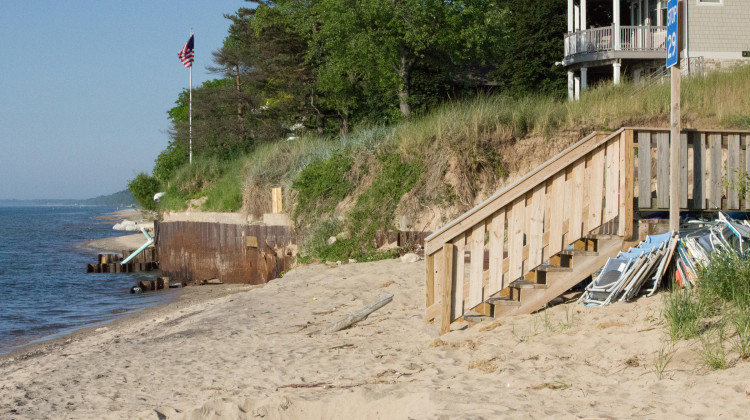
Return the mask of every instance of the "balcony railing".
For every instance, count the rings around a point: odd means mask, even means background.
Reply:
[[[613,51],[666,51],[666,26],[620,26],[619,40],[615,38],[613,26],[609,26],[574,32],[565,36],[565,57],[580,54]]]

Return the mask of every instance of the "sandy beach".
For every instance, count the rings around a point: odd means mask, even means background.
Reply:
[[[660,295],[606,308],[587,308],[571,303],[559,305],[544,312],[469,326],[456,324],[451,332],[438,338],[436,326],[423,322],[423,262],[386,261],[336,266],[314,265],[300,267],[263,286],[203,286],[184,289],[185,295],[173,303],[152,308],[101,327],[81,331],[67,338],[23,348],[0,359],[0,418],[188,418],[193,419],[216,418],[320,419],[329,418],[603,418],[741,418],[750,410],[750,364],[744,360],[721,372],[703,369],[693,341],[670,342],[660,315],[662,304]],[[323,328],[388,293],[395,295],[392,302],[349,329],[329,334],[319,333]],[[654,365],[661,350],[671,357],[660,378]]]
[[[124,233],[120,236],[97,239],[86,242],[81,246],[104,252],[121,252],[122,250],[137,249],[146,242],[145,238],[141,232],[130,234]],[[153,232],[153,221],[149,221],[149,212],[139,209],[124,209],[98,216],[97,219],[104,223],[113,225],[124,220],[136,222],[140,225],[147,228],[148,232]]]

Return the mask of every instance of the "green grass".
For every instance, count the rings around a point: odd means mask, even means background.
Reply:
[[[671,337],[675,340],[680,339],[699,338],[699,352],[703,365],[711,369],[724,369],[731,364],[731,355],[736,355],[738,360],[750,358],[750,255],[725,252],[717,252],[711,256],[708,264],[698,268],[699,285],[695,290],[678,289],[665,296],[664,315],[668,322]]]
[[[698,336],[700,331],[700,324],[704,312],[702,303],[691,289],[677,289],[672,292],[664,296],[664,310],[663,315],[667,319],[670,329],[670,336],[673,340],[694,338]]]

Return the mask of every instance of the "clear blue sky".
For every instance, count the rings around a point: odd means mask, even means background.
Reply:
[[[166,111],[172,107],[180,91],[188,86],[189,72],[179,61],[177,54],[188,39],[190,28],[194,28],[196,60],[193,69],[193,86],[218,76],[207,73],[205,67],[211,64],[211,52],[220,48],[230,23],[223,15],[254,4],[242,0],[122,1],[82,0],[3,0],[0,12],[0,199],[73,198],[89,198],[122,190],[138,172],[151,172],[156,156],[169,142]]]

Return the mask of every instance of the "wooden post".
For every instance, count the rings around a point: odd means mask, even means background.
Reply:
[[[671,74],[671,86],[670,151],[670,182],[669,227],[671,231],[675,232],[679,231],[680,197],[680,161],[681,113],[680,105],[681,99],[681,77],[680,60],[681,36],[680,25],[677,23],[676,58],[676,63],[670,68]],[[681,15],[678,2],[675,12],[674,19],[679,22]],[[672,11],[668,9],[668,15]]]
[[[282,212],[282,187],[272,188],[272,213],[277,214]]]
[[[441,335],[449,332],[452,318],[452,305],[453,301],[452,296],[453,272],[454,254],[454,245],[450,242],[446,242],[443,248],[444,275],[442,284],[441,317]],[[472,261],[475,256],[472,254]]]
[[[681,74],[679,61],[676,65],[671,68],[671,104],[670,159],[670,191],[669,224],[670,230],[675,232],[679,230],[680,198],[680,149],[681,117],[680,104]]]
[[[620,139],[621,143],[620,156],[621,162],[620,166],[621,174],[620,180],[621,184],[620,207],[620,222],[618,228],[618,234],[626,238],[630,238],[633,233],[633,217],[634,195],[634,134],[632,129],[628,129],[623,132]]]

